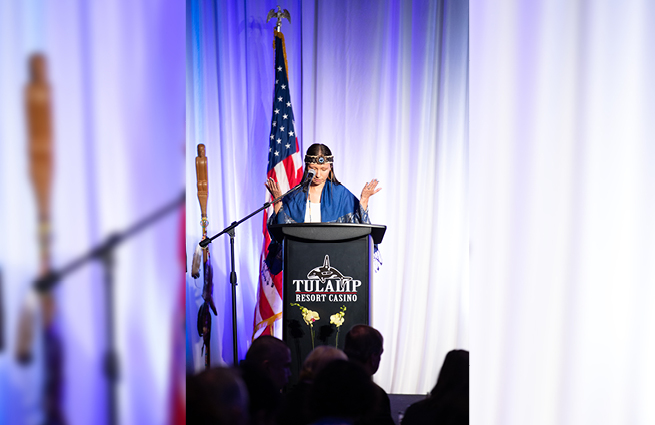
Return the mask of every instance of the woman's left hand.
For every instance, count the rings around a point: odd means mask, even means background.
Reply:
[[[362,191],[360,198],[360,205],[366,210],[368,207],[368,200],[371,196],[375,194],[381,190],[381,188],[377,188],[379,181],[376,179],[374,179],[366,183]]]

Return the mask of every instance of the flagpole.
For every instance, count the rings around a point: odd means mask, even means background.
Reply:
[[[237,316],[236,313],[236,287],[238,283],[237,275],[235,269],[235,262],[234,243],[236,227],[262,211],[266,210],[272,205],[280,201],[286,196],[300,189],[303,184],[298,184],[287,192],[275,199],[266,203],[261,207],[246,216],[240,220],[233,222],[220,232],[211,237],[207,237],[203,234],[203,239],[200,241],[196,253],[201,248],[204,252],[210,243],[218,237],[224,234],[228,234],[230,238],[230,281],[232,293],[233,358],[235,366],[238,362]],[[283,10],[277,5],[277,12],[272,8],[268,13],[267,18],[267,22],[273,18],[277,18],[276,27],[274,33],[274,48],[276,38],[283,40],[283,36],[280,31],[282,18],[287,19],[290,23],[290,15],[287,9]],[[299,174],[289,180],[289,184],[295,184],[301,179]],[[279,54],[284,55],[284,67],[287,68],[286,63],[286,56],[283,46]],[[289,130],[289,137],[293,136],[293,123],[291,123]],[[297,139],[294,138],[293,146],[297,152]],[[288,81],[288,72],[285,68],[285,77]],[[289,119],[292,121],[292,114],[289,108],[291,118]],[[260,275],[260,290],[261,288],[261,273]],[[276,50],[276,62],[278,54]],[[285,114],[284,119],[288,118]],[[270,139],[273,140],[273,134]],[[282,126],[281,130],[285,130]],[[275,151],[275,155],[279,154]],[[265,223],[264,230],[266,232]]]
[[[273,18],[278,18],[273,33],[273,48],[275,52],[275,60],[273,92],[268,150],[267,178],[277,183],[283,192],[302,182],[303,171],[302,162],[295,126],[289,83],[289,78],[284,36],[281,31],[282,18],[287,19],[291,23],[290,13],[278,6],[276,12],[274,8],[268,12],[267,23]],[[272,240],[267,228],[268,216],[273,213],[272,207],[265,210],[262,229],[263,237],[263,244],[260,256],[260,266],[258,282],[257,301],[255,308],[252,341],[262,335],[266,334],[281,338],[283,337],[278,321],[281,321],[283,310],[282,288],[283,290],[282,273],[270,269],[267,259],[272,253],[268,250]],[[271,195],[267,193],[266,200],[271,199]]]
[[[282,200],[283,198],[301,188],[303,184],[299,184],[294,187],[274,200],[267,202],[261,207],[237,222],[234,222],[223,230],[210,238],[204,238],[199,244],[201,248],[204,248],[211,243],[214,239],[223,234],[231,232],[240,224],[260,212],[266,209],[272,205]],[[279,6],[277,6],[278,10],[277,12],[272,8],[268,13],[267,18],[267,22],[273,18],[277,18],[275,33],[279,33],[281,36],[280,28],[281,30],[281,21],[283,17],[290,22],[290,14],[285,8],[283,12]],[[285,63],[286,61],[286,54],[285,56]]]

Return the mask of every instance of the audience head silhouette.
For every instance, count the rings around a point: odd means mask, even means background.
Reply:
[[[402,425],[419,425],[437,423],[445,425],[451,425],[468,424],[469,418],[469,352],[464,350],[452,350],[446,355],[436,384],[427,399],[415,403],[408,407],[403,418]]]
[[[315,420],[323,418],[338,418],[350,423],[354,420],[363,416],[371,409],[375,402],[374,387],[369,375],[356,363],[344,360],[334,360],[325,366],[317,375],[311,390],[309,407]]]
[[[344,351],[350,360],[355,362],[361,365],[369,376],[375,375],[379,367],[382,353],[383,353],[383,338],[380,332],[370,326],[360,324],[352,327],[345,337]]]
[[[259,368],[270,377],[278,390],[281,390],[288,382],[290,374],[291,352],[285,343],[281,340],[269,335],[262,335],[253,342],[246,355],[245,362]]]
[[[444,360],[437,382],[431,392],[431,397],[439,397],[443,396],[449,392],[460,388],[465,389],[468,393],[469,377],[469,352],[465,350],[453,350],[448,352]]]
[[[196,375],[188,376],[186,381],[187,425],[245,425],[249,423],[248,407],[249,403],[249,396],[243,381],[237,371],[229,368],[219,367],[205,370]]]
[[[337,348],[329,346],[322,345],[315,348],[307,357],[304,362],[298,378],[302,381],[313,381],[317,374],[329,363],[336,360],[348,360],[347,355],[341,350]]]

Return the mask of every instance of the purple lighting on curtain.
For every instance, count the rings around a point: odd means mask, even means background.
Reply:
[[[3,296],[7,314],[8,349],[0,355],[0,386],[3,390],[0,423],[36,423],[42,420],[43,347],[37,339],[34,361],[29,367],[18,368],[13,360],[18,310],[36,275],[36,225],[34,199],[27,172],[25,122],[22,109],[27,59],[35,47],[45,55],[52,89],[54,138],[53,142],[52,241],[53,269],[62,267],[105,240],[111,233],[124,230],[178,196],[183,187],[184,147],[184,11],[178,1],[145,5],[121,0],[105,4],[84,1],[60,2],[1,2],[0,11],[3,45],[0,51],[2,71],[0,170],[0,205],[7,206],[0,223],[3,242],[0,252],[0,267],[8,290]],[[119,360],[118,415],[119,423],[165,423],[170,380],[172,310],[180,271],[175,240],[178,217],[174,213],[123,242],[115,253],[114,283],[116,347]],[[64,343],[64,414],[69,424],[104,423],[108,421],[107,380],[102,367],[106,347],[103,270],[98,263],[88,263],[63,279],[55,291],[57,306],[56,321]]]

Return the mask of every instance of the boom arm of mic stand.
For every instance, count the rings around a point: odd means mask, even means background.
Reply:
[[[205,248],[215,239],[223,234],[228,233],[232,231],[240,224],[260,212],[274,204],[280,201],[285,197],[301,188],[303,184],[299,184],[277,198],[271,201],[267,202],[261,207],[255,211],[238,221],[232,223],[227,227],[220,232],[216,234],[210,238],[206,238],[199,242],[200,248]]]

